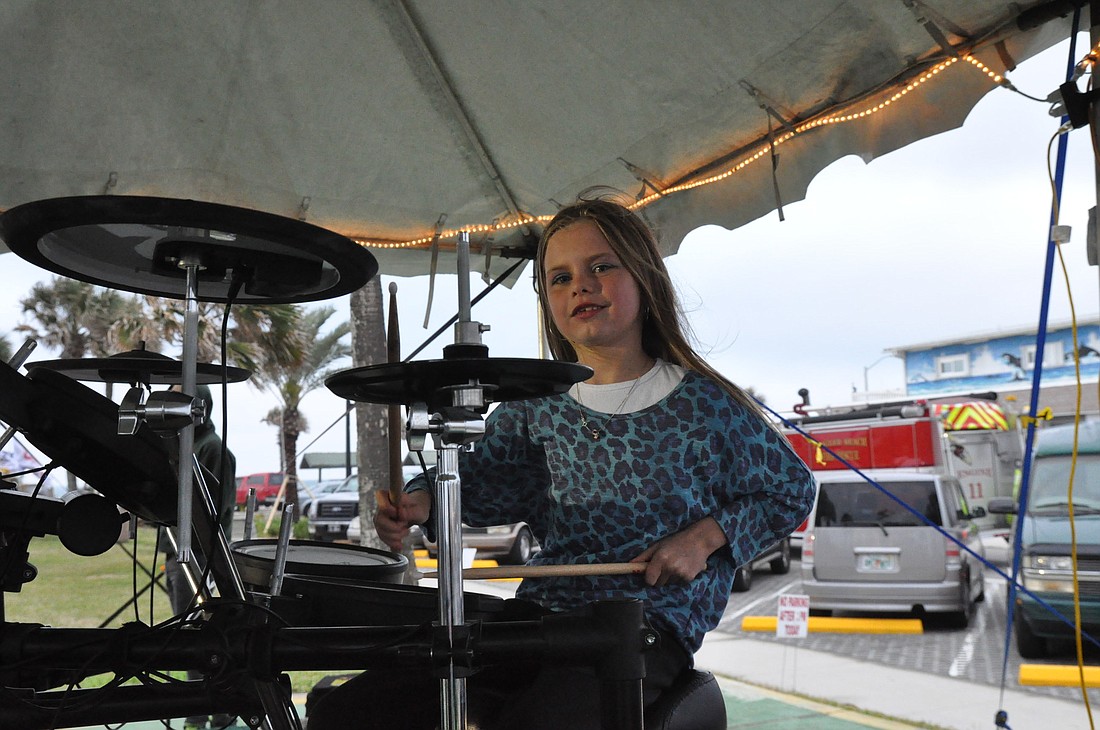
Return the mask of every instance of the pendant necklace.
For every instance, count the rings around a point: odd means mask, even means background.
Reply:
[[[641,377],[634,380],[627,393],[615,412],[611,413],[599,426],[591,424],[586,417],[583,409],[583,402],[580,396],[581,390],[578,383],[577,394],[577,398],[578,402],[582,407],[580,411],[580,428],[594,441],[600,440],[609,423],[615,418],[622,414],[626,404],[631,396]]]

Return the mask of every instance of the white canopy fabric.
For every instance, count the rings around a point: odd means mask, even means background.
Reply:
[[[246,207],[308,221],[370,244],[386,275],[427,273],[433,236],[446,252],[459,229],[472,229],[475,265],[498,271],[510,263],[500,257],[529,254],[540,227],[538,221],[591,185],[607,185],[651,201],[641,206],[672,253],[686,232],[705,223],[733,228],[801,198],[817,170],[851,153],[869,159],[959,124],[980,97],[998,86],[992,76],[1068,36],[1070,3],[990,0],[582,0],[371,0],[195,0],[64,2],[56,0],[5,0],[0,15],[0,210],[48,197],[120,194],[194,199]]]

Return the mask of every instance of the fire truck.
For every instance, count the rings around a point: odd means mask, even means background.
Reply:
[[[952,475],[959,479],[970,507],[986,507],[990,497],[1012,496],[1022,457],[1022,440],[1018,431],[1010,428],[1004,413],[992,399],[995,393],[967,397],[957,402],[930,404],[924,401],[910,401],[871,405],[838,412],[813,414],[796,405],[796,417],[782,428],[795,451],[815,474],[852,468],[867,470],[895,469]],[[991,514],[976,521],[984,528],[1000,527],[1004,517]],[[804,522],[792,535],[792,543],[799,548],[806,526]]]

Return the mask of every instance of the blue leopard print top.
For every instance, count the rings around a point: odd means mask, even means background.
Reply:
[[[607,420],[600,441],[591,440],[579,427],[581,406],[567,394],[501,404],[487,417],[486,432],[471,452],[459,454],[464,522],[474,527],[522,521],[529,523],[542,548],[529,564],[611,563],[628,561],[664,536],[675,533],[709,515],[721,525],[730,544],[709,556],[706,570],[690,583],[675,582],[659,588],[646,586],[640,575],[544,578],[523,581],[516,595],[556,611],[578,608],[593,601],[624,597],[643,599],[651,624],[678,637],[689,654],[700,647],[704,634],[719,623],[731,590],[735,568],[793,531],[811,509],[814,492],[810,472],[780,436],[708,378],[689,370],[667,397],[646,409]],[[589,421],[603,424],[608,415],[584,409]]]

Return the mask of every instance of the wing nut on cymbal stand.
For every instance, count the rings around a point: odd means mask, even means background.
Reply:
[[[120,405],[119,410],[118,434],[131,436],[137,433],[141,423],[145,423],[154,431],[163,435],[177,432],[183,427],[201,422],[205,416],[205,405],[200,399],[175,391],[162,391],[150,394],[146,400],[143,388],[130,388]]]

